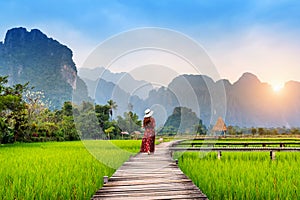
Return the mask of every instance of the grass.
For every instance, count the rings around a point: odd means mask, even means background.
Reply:
[[[111,176],[120,165],[129,158],[129,156],[138,152],[140,145],[140,140],[135,141],[86,141],[82,142],[38,143],[25,144],[3,145],[0,148],[0,199],[89,199],[103,184],[103,175]]]
[[[195,152],[186,152],[178,159],[179,163],[179,166],[186,175],[207,195],[209,199],[300,199],[300,167],[299,169],[300,154],[288,152],[276,153],[276,160],[271,161],[268,152],[223,152],[221,160],[218,160],[216,153],[212,152],[207,154]]]

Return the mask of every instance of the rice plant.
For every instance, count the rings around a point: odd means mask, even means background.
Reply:
[[[0,146],[0,199],[5,199],[9,200],[14,199],[89,199],[103,184],[103,175],[111,176],[116,170],[97,160],[97,153],[93,156],[81,142],[62,142],[60,143],[41,143],[23,144],[5,145]],[[120,156],[115,156],[117,151],[103,148],[111,141],[86,141],[93,144],[95,148],[99,148],[98,154],[102,154],[109,157],[110,161],[116,166],[121,166],[123,162],[127,160],[131,154],[137,153],[140,145],[140,141],[113,141],[114,144],[122,149],[126,149],[127,154],[120,154]]]
[[[220,161],[217,158],[217,154],[213,152],[207,154],[192,152],[185,152],[182,156],[178,158],[179,166],[184,173],[207,195],[209,199],[283,199],[300,199],[300,167],[299,169],[300,154],[289,152],[276,153],[276,160],[270,160],[269,153],[267,152],[224,152]]]

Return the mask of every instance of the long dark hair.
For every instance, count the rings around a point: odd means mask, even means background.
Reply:
[[[143,121],[143,127],[145,127],[145,128],[149,126],[151,121],[151,117],[145,117]]]

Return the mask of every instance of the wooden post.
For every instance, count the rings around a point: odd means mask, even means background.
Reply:
[[[270,158],[271,160],[275,160],[275,152],[274,151],[270,151]]]
[[[173,151],[172,150],[168,152],[170,152],[170,157],[173,158]]]
[[[282,143],[280,143],[280,147],[284,147],[284,144]]]
[[[220,161],[222,154],[222,152],[221,151],[218,151],[218,155],[217,156]]]
[[[108,183],[108,176],[103,176],[103,182],[104,184]]]

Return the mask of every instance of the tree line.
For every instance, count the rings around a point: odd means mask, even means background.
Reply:
[[[4,76],[0,78],[0,143],[4,144],[18,142],[33,142],[56,141],[68,141],[84,139],[114,139],[126,137],[130,137],[130,134],[122,136],[120,133],[125,129],[128,133],[141,130],[141,122],[136,114],[131,111],[124,113],[123,117],[119,115],[116,119],[112,119],[113,110],[117,108],[116,102],[109,100],[106,105],[96,105],[90,102],[83,102],[79,105],[76,105],[71,102],[65,102],[61,109],[49,110],[43,92],[34,92],[33,88],[29,88],[29,83],[23,84],[17,84],[12,86],[8,86],[8,77]]]
[[[241,128],[237,126],[229,126],[228,125],[226,134],[229,135],[241,136],[242,135],[250,135],[255,136],[260,135],[258,136],[275,135],[273,136],[280,135],[299,135],[300,133],[300,129],[296,127],[289,128],[284,126],[282,127],[268,127],[270,128],[264,127],[255,127],[245,128]]]

